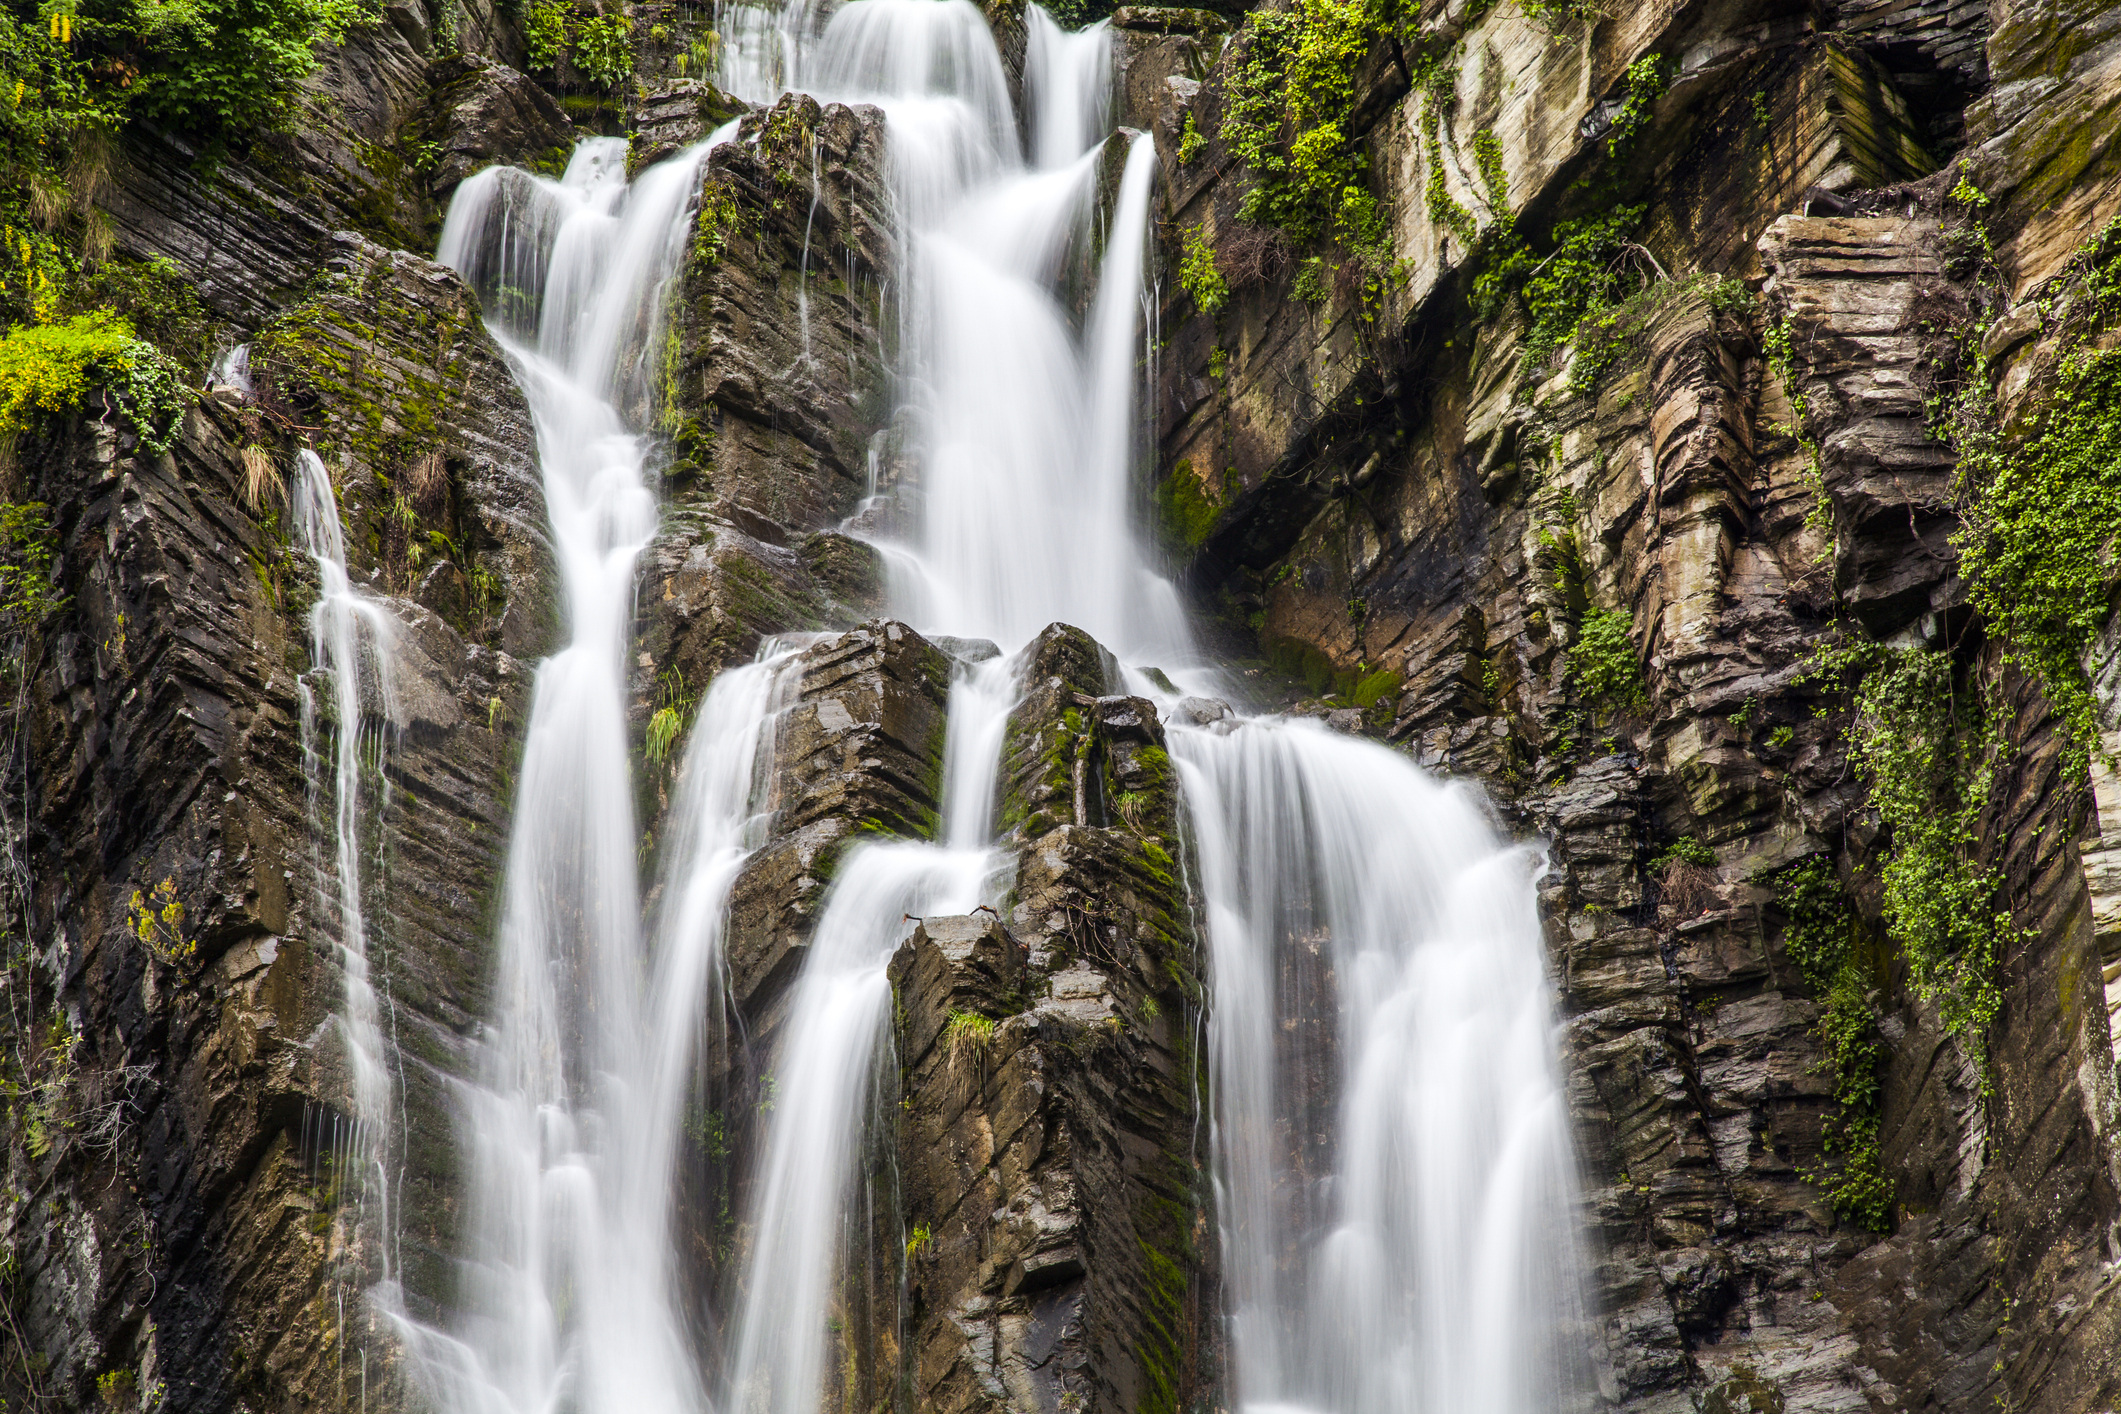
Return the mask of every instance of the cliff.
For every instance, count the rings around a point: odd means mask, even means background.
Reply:
[[[1201,629],[1247,693],[1481,785],[1508,833],[1545,842],[1540,898],[1593,1260],[1598,1407],[1633,1411],[2102,1410],[2121,1400],[2112,978],[2121,976],[2121,631],[2114,610],[2121,235],[2121,11],[2089,0],[1374,4],[1114,10],[1117,121],[1154,139],[1157,269],[1140,508]],[[402,1330],[454,1307],[464,1191],[455,1099],[488,1012],[499,891],[532,674],[561,620],[532,418],[471,288],[432,257],[450,195],[493,163],[555,172],[578,136],[625,135],[634,172],[737,120],[706,161],[635,420],[653,442],[662,518],[636,578],[628,706],[643,861],[665,847],[683,727],[710,682],[778,634],[805,639],[761,779],[769,817],[731,892],[725,977],[685,1123],[674,1253],[691,1306],[717,1310],[735,1281],[788,1002],[838,863],[859,839],[935,837],[949,681],[992,650],[888,620],[887,497],[915,491],[896,410],[897,242],[883,113],[794,95],[753,109],[700,77],[720,42],[704,12],[658,3],[581,10],[556,56],[532,6],[410,0],[320,37],[279,128],[208,132],[182,111],[9,120],[0,288],[14,332],[116,310],[137,340],[85,359],[69,393],[3,403],[7,654],[3,1396],[26,1407],[246,1411],[417,1406]],[[1005,909],[908,921],[832,1334],[835,1409],[1227,1408],[1203,1025],[1214,1004],[1167,722],[1082,631],[1057,624],[1033,643],[1002,751]],[[362,853],[401,1110],[388,1203],[345,1161],[355,1102],[337,1022],[347,985],[320,749],[364,731]],[[297,541],[288,484],[303,448],[330,467],[354,578],[397,624],[394,693],[365,685],[360,723],[305,718],[317,571]],[[4,54],[37,116],[59,108],[41,13],[15,13]],[[1023,8],[986,6],[1021,84]],[[613,16],[619,61],[581,37]]]

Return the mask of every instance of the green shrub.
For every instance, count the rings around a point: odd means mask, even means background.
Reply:
[[[0,339],[0,441],[9,440],[28,429],[37,416],[69,413],[80,407],[92,388],[101,388],[109,394],[118,412],[151,453],[167,452],[182,410],[177,377],[172,363],[151,345],[134,337],[130,322],[108,310],[75,316],[61,324],[19,326]]]
[[[1593,607],[1584,612],[1576,640],[1568,650],[1568,667],[1577,689],[1586,701],[1601,708],[1615,709],[1639,705],[1646,700],[1645,678],[1631,637],[1632,621],[1626,613]]]
[[[1184,232],[1179,271],[1180,284],[1202,313],[1213,316],[1227,304],[1229,293],[1228,285],[1217,264],[1215,252],[1202,227],[1197,225]]]
[[[631,20],[623,14],[586,17],[578,23],[572,57],[575,66],[590,82],[607,89],[615,87],[634,70],[634,59],[629,37]]]

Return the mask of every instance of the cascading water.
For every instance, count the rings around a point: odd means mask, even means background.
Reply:
[[[396,620],[382,604],[357,590],[349,578],[338,502],[328,469],[315,452],[299,450],[291,493],[293,521],[319,578],[318,595],[309,615],[311,671],[300,679],[301,733],[313,823],[321,826],[328,801],[330,820],[331,862],[317,870],[319,911],[334,918],[345,991],[340,1019],[353,1110],[351,1133],[332,1146],[357,1169],[356,1192],[375,1205],[379,1280],[390,1281],[394,1264],[390,1141],[394,1085],[381,1023],[382,1007],[371,971],[362,850],[364,753],[374,757],[373,775],[380,783],[387,742],[399,717],[392,665]],[[320,684],[329,697],[332,744],[329,771],[318,747],[322,735],[317,691]]]
[[[469,1179],[464,1314],[448,1334],[403,1323],[408,1346],[439,1403],[454,1409],[545,1411],[558,1406],[607,1414],[700,1410],[707,1403],[676,1303],[669,1246],[670,1158],[703,983],[718,945],[719,899],[753,828],[754,763],[772,719],[778,661],[724,673],[704,704],[684,770],[682,831],[673,851],[691,870],[652,957],[643,938],[624,705],[626,644],[636,558],[656,528],[656,503],[644,470],[645,445],[620,412],[646,403],[641,367],[682,242],[704,144],[625,183],[622,140],[585,141],[558,183],[499,168],[469,179],[453,204],[439,254],[480,288],[534,417],[568,640],[539,670],[516,794],[490,1021],[479,1042],[479,1077],[463,1094]]]
[[[500,169],[467,180],[453,204],[440,253],[478,286],[535,415],[570,639],[540,670],[517,797],[492,1017],[466,1097],[469,1255],[464,1316],[450,1334],[402,1326],[440,1404],[456,1410],[810,1414],[823,1399],[840,1243],[887,1026],[887,965],[913,914],[969,910],[1004,884],[991,820],[1001,738],[1018,689],[1008,657],[964,669],[951,690],[942,842],[859,845],[844,856],[782,1023],[726,1351],[703,1361],[680,1312],[669,1237],[675,1132],[732,881],[761,832],[757,781],[793,677],[786,647],[719,678],[691,732],[654,949],[643,938],[623,716],[624,644],[635,559],[655,526],[637,426],[660,291],[679,252],[703,146],[624,183],[622,142],[586,141],[559,183]],[[1172,740],[1194,825],[1210,965],[1216,1168],[1239,1405],[1363,1414],[1462,1414],[1566,1407],[1581,1386],[1574,1183],[1531,885],[1535,855],[1499,845],[1469,793],[1435,784],[1394,753],[1306,726],[1201,709],[1173,715]],[[724,88],[760,103],[787,87],[883,107],[889,123],[907,474],[904,541],[885,544],[898,614],[922,630],[1021,646],[1055,619],[1081,625],[1134,664],[1167,666],[1208,692],[1172,588],[1148,569],[1130,520],[1152,147],[1109,126],[1112,50],[1103,26],[1068,35],[1028,8],[1022,136],[993,36],[967,0],[794,0],[718,8]],[[1276,1056],[1276,1037],[1329,1011],[1337,1062],[1314,1076]],[[1127,146],[1102,233],[1093,230],[1107,144]],[[1322,1138],[1296,1152],[1279,1136],[1314,1119]]]
[[[1178,715],[1171,734],[1196,832],[1210,961],[1212,1082],[1235,1392],[1244,1406],[1377,1414],[1482,1414],[1565,1408],[1586,1388],[1575,1177],[1532,885],[1536,856],[1500,845],[1469,793],[1436,785],[1394,752],[1298,724],[1227,716],[1203,730]],[[1129,518],[1144,238],[1153,152],[1134,142],[1113,202],[1102,269],[1079,335],[1062,294],[1067,253],[1087,234],[1112,82],[1104,27],[1065,35],[1035,6],[1026,9],[1030,161],[1022,155],[991,38],[963,0],[868,0],[839,9],[819,33],[814,6],[781,11],[783,30],[813,36],[783,77],[823,98],[875,102],[888,114],[903,247],[900,374],[914,431],[912,535],[886,547],[899,614],[925,631],[981,636],[1015,647],[1055,619],[1080,625],[1134,663],[1186,664],[1193,656],[1175,594],[1145,567]],[[867,913],[859,946],[826,926],[793,1010],[785,1052],[807,1071],[830,1069],[817,1103],[791,1108],[787,1075],[773,1133],[754,1271],[784,1262],[802,1274],[748,1286],[735,1392],[744,1411],[813,1410],[825,1355],[826,1281],[875,1021],[846,1022],[851,958],[866,954],[865,985],[880,987],[889,922],[908,890],[887,859],[923,860],[916,846],[850,860],[836,898]],[[1313,1077],[1276,1065],[1276,1038],[1327,1010],[1339,1061]],[[1291,984],[1290,954],[1317,954],[1313,992]],[[1325,1136],[1301,1155],[1277,1138],[1309,1122]],[[1333,1096],[1320,1113],[1299,1114],[1307,1089]],[[1142,673],[1131,685],[1176,705]],[[829,1065],[806,1051],[834,1035]],[[799,1206],[781,1193],[807,1172]]]
[[[1248,1408],[1420,1414],[1529,1414],[1571,1409],[1587,1386],[1573,1157],[1531,882],[1540,862],[1530,848],[1500,846],[1469,789],[1435,783],[1394,753],[1303,723],[1259,719],[1170,736],[1195,825],[1210,948],[1210,1042],[1226,1299],[1236,1383]],[[1336,1065],[1279,1044],[1323,1009],[1335,1016]],[[1333,1142],[1323,1155],[1301,1137],[1323,1130]]]

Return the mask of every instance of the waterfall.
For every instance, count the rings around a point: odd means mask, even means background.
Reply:
[[[345,991],[340,1019],[353,1111],[352,1132],[335,1159],[355,1166],[359,1195],[375,1202],[381,1281],[390,1281],[395,1259],[390,1142],[394,1085],[381,1024],[381,1005],[371,972],[362,851],[364,749],[374,755],[373,776],[381,782],[387,743],[399,715],[391,660],[396,621],[381,603],[356,589],[349,577],[338,501],[328,469],[313,450],[298,451],[290,507],[298,536],[318,575],[318,594],[309,614],[311,670],[298,680],[301,737],[314,835],[332,840],[330,866],[317,868],[319,914],[334,918]],[[320,750],[319,686],[328,694],[332,747],[328,772]],[[330,829],[322,829],[325,801],[330,805]]]
[[[567,640],[539,669],[517,790],[489,1019],[464,1093],[466,1260],[461,1312],[446,1331],[398,1321],[437,1405],[487,1414],[811,1414],[825,1397],[846,1222],[888,1058],[889,960],[916,917],[998,902],[1008,874],[992,821],[1001,744],[1020,686],[1011,653],[1056,619],[1082,626],[1123,657],[1130,685],[1162,702],[1191,820],[1208,958],[1214,1168],[1237,1407],[1342,1414],[1503,1414],[1568,1407],[1583,1387],[1577,1196],[1532,884],[1538,852],[1498,841],[1471,790],[1438,784],[1390,749],[1294,723],[1177,701],[1154,665],[1211,694],[1228,688],[1197,656],[1174,590],[1150,569],[1132,513],[1154,149],[1137,134],[1111,130],[1113,41],[1102,23],[1071,35],[1028,9],[1022,132],[996,42],[969,0],[718,6],[723,86],[757,102],[787,87],[882,107],[888,120],[902,413],[911,451],[900,539],[881,540],[898,614],[924,632],[993,641],[1004,655],[960,666],[950,691],[940,840],[859,843],[842,856],[780,1026],[725,1350],[705,1352],[681,1303],[671,1235],[675,1137],[703,1016],[716,1016],[723,920],[732,881],[765,832],[759,788],[800,661],[787,643],[716,679],[686,748],[653,941],[643,921],[623,705],[634,564],[656,525],[642,442],[646,358],[707,143],[627,181],[618,139],[585,140],[560,181],[491,168],[458,189],[440,253],[476,285],[535,417]]]
[[[683,863],[656,949],[649,950],[642,921],[625,704],[626,650],[636,560],[658,523],[642,438],[628,426],[647,400],[644,358],[653,347],[665,288],[683,248],[704,143],[626,183],[621,139],[584,141],[557,183],[498,168],[468,179],[452,205],[439,253],[477,287],[534,418],[566,640],[537,670],[509,841],[490,1018],[478,1041],[478,1075],[462,1091],[467,1176],[463,1307],[452,1330],[429,1329],[399,1317],[409,1354],[438,1406],[524,1414],[564,1407],[600,1414],[678,1414],[707,1404],[677,1296],[669,1231],[674,1143],[728,885],[759,832],[753,795],[792,649],[772,644],[761,662],[720,675],[701,707],[684,759],[671,855]]]
[[[1219,1210],[1233,1365],[1248,1408],[1538,1414],[1573,1407],[1589,1337],[1581,1306],[1576,1179],[1531,880],[1540,864],[1535,851],[1498,842],[1471,790],[1435,783],[1400,756],[1306,723],[1262,719],[1170,735],[1196,830],[1209,945],[1210,1035]],[[1323,1011],[1335,1021],[1327,1056],[1305,1053],[1297,1027]],[[1288,1137],[1324,1129],[1333,1142],[1325,1152]]]
[[[1311,726],[1214,709],[1171,714],[1171,741],[1192,822],[1208,959],[1212,1116],[1234,1396],[1244,1409],[1370,1414],[1516,1414],[1573,1407],[1588,1390],[1577,1184],[1534,892],[1538,852],[1498,841],[1473,792],[1432,781],[1397,752]],[[883,543],[899,614],[920,629],[1020,646],[1054,619],[1082,626],[1133,665],[1172,665],[1197,690],[1228,690],[1196,657],[1172,586],[1150,571],[1132,520],[1147,213],[1155,159],[1148,143],[1107,131],[1113,60],[1103,24],[1069,35],[1028,6],[1024,74],[1028,144],[1020,139],[991,35],[965,0],[862,0],[818,24],[813,4],[782,10],[782,32],[806,35],[800,62],[781,76],[821,98],[876,103],[888,116],[901,243],[901,375],[914,442],[907,538]],[[876,847],[846,863],[786,1027],[781,1097],[771,1132],[731,1397],[744,1414],[808,1414],[826,1366],[830,1263],[849,1186],[894,914],[946,867],[932,849]],[[1088,247],[1104,143],[1128,143],[1093,292],[1079,326],[1067,295],[1070,253]],[[1178,706],[1149,673],[1130,667],[1132,688]],[[1320,1036],[1320,1055],[1283,1054],[1282,1037]]]
[[[889,960],[907,934],[907,915],[960,914],[995,899],[999,856],[991,847],[993,786],[1008,714],[1017,697],[1013,664],[997,657],[961,673],[951,693],[944,759],[943,841],[938,845],[914,842],[860,845],[843,860],[827,900],[784,1026],[768,1135],[749,1224],[752,1244],[740,1287],[741,1307],[733,1349],[730,1408],[749,1414],[815,1414],[827,1362],[827,1338],[844,1205],[853,1187],[860,1139],[874,1111],[872,1079],[890,1008]]]

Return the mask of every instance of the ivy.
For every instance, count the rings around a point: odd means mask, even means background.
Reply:
[[[1388,35],[1395,20],[1394,0],[1300,0],[1289,12],[1256,11],[1246,23],[1241,56],[1232,68],[1221,139],[1253,179],[1237,212],[1244,222],[1277,227],[1300,245],[1330,238],[1343,246],[1363,270],[1365,305],[1373,305],[1393,270],[1386,218],[1368,184],[1368,164],[1362,145],[1352,133],[1356,70],[1374,43]]]
[[[2003,879],[1977,860],[1978,828],[2001,745],[1979,704],[1961,693],[1945,653],[1865,643],[1817,655],[1809,673],[1858,673],[1849,738],[1852,762],[1867,788],[1868,801],[1890,833],[1879,869],[1885,932],[1907,964],[1909,981],[1918,998],[1935,1007],[1945,1031],[1963,1046],[1988,1088],[1987,1035],[2003,1001],[1997,978],[2005,946],[2015,934],[2009,914],[1994,907]]]
[[[1836,1112],[1826,1125],[1825,1148],[1843,1155],[1838,1169],[1821,1169],[1804,1175],[1824,1190],[1837,1214],[1867,1229],[1882,1232],[1890,1228],[1893,1193],[1879,1146],[1884,1051],[1856,942],[1857,918],[1830,863],[1816,855],[1770,877],[1777,904],[1787,918],[1785,949],[1821,1002],[1819,1033],[1833,1071]]]
[[[1672,75],[1672,66],[1659,54],[1649,53],[1636,60],[1626,72],[1623,102],[1605,139],[1608,156],[1617,160],[1625,154],[1650,117],[1656,103],[1668,89]]]
[[[0,339],[0,442],[10,440],[29,429],[39,414],[65,414],[80,408],[92,387],[105,389],[118,414],[139,437],[144,449],[157,454],[166,452],[175,435],[182,404],[174,364],[151,345],[134,337],[129,321],[107,310],[75,316],[62,324],[19,326]]]
[[[1964,525],[1955,539],[1970,600],[2015,665],[2035,678],[2064,726],[2075,772],[2084,771],[2099,731],[2099,707],[2083,664],[2109,617],[2117,538],[2121,538],[2121,350],[2098,347],[2121,313],[2121,219],[2115,220],[2079,249],[2065,278],[2066,289],[2049,293],[2059,326],[2059,356],[2049,389],[2024,414],[2020,436],[2008,439],[1997,430],[1987,368],[1974,353],[1969,385],[1944,430],[1959,454],[1958,490]]]
[[[1521,365],[1527,376],[1547,368],[1559,352],[1590,332],[1608,346],[1621,323],[1605,317],[1649,283],[1641,265],[1656,265],[1634,238],[1646,207],[1620,202],[1622,164],[1669,84],[1672,65],[1653,52],[1636,60],[1627,71],[1620,107],[1604,141],[1610,168],[1597,182],[1585,177],[1573,189],[1592,213],[1558,221],[1549,233],[1550,253],[1539,258],[1510,218],[1500,140],[1488,132],[1474,137],[1475,162],[1495,221],[1479,235],[1483,251],[1473,270],[1472,301],[1476,317],[1493,317],[1513,294],[1521,296],[1528,319]],[[1554,29],[1577,13],[1577,6],[1528,6],[1527,13]],[[1571,392],[1580,395],[1592,389],[1610,357],[1579,368],[1571,378]],[[1432,166],[1432,189],[1439,176]]]
[[[1223,308],[1229,296],[1229,288],[1217,264],[1214,248],[1200,225],[1184,232],[1179,270],[1180,285],[1202,313],[1212,316]]]

